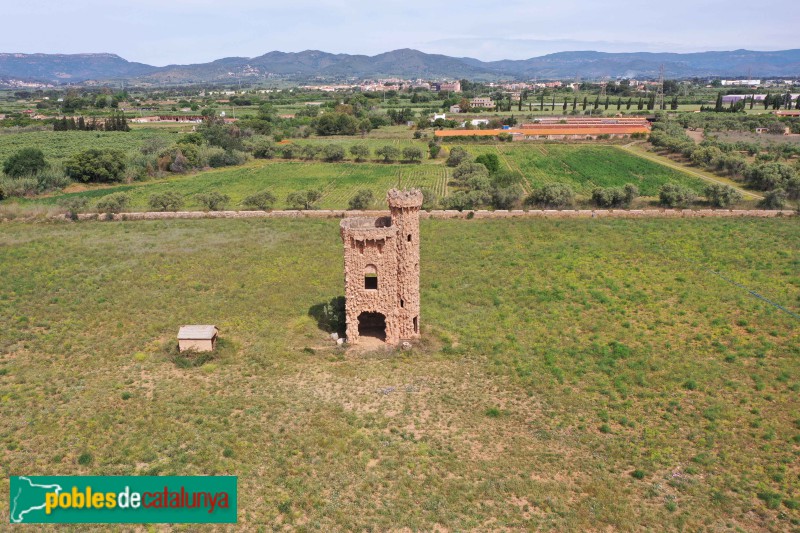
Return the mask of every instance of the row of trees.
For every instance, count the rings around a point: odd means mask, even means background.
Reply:
[[[343,146],[336,144],[319,145],[310,143],[301,145],[292,143],[283,145],[278,145],[267,140],[262,140],[254,145],[252,152],[255,158],[272,159],[278,157],[286,159],[297,159],[312,160],[319,159],[329,162],[335,162],[344,160],[348,152],[357,163],[369,160],[373,154],[379,161],[390,163],[398,161],[413,162],[418,162],[425,156],[422,148],[415,146],[407,146],[401,149],[392,145],[387,145],[376,148],[373,152],[367,144],[356,144],[351,146],[346,151]],[[430,150],[431,158],[438,154],[438,144]]]
[[[755,189],[772,193],[769,206],[774,207],[776,199],[800,199],[800,161],[793,165],[776,160],[762,160],[758,157],[752,163],[739,151],[734,143],[722,143],[712,139],[707,139],[699,145],[689,138],[681,127],[674,123],[656,123],[650,135],[650,142],[655,146],[685,157],[696,165],[717,173],[724,173],[736,180],[743,182]]]
[[[55,119],[53,123],[53,131],[122,131],[124,132],[131,131],[124,113],[114,113],[111,117],[98,121],[96,117],[91,117],[88,121],[81,116],[77,120],[73,117],[67,118]]]

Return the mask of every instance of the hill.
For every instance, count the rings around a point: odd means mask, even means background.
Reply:
[[[800,49],[768,52],[743,50],[688,53],[609,53],[590,51],[563,52],[522,60],[506,60],[486,62],[471,58],[459,58],[407,49],[400,49],[372,56],[328,53],[316,50],[293,53],[273,51],[254,58],[238,57],[223,58],[207,63],[158,67],[128,61],[114,54],[26,54],[0,53],[0,78],[44,81],[57,83],[70,82],[125,80],[160,83],[218,82],[242,77],[261,78],[276,76],[291,79],[312,79],[373,78],[395,76],[406,78],[467,78],[477,80],[504,79],[569,79],[578,74],[582,77],[656,77],[662,63],[669,78],[726,76],[779,77],[797,76],[800,71]]]

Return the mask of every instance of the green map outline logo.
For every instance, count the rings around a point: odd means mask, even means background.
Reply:
[[[234,476],[11,476],[9,480],[9,520],[10,524],[41,523],[236,523],[238,508],[238,478]]]

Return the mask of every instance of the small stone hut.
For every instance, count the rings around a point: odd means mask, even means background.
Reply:
[[[218,329],[213,325],[187,325],[180,328],[178,333],[179,351],[192,350],[200,352],[204,352],[213,351],[217,342]]]
[[[404,190],[392,189],[386,194],[391,216],[374,218],[346,218],[341,221],[340,228],[344,245],[346,317],[346,334],[348,343],[357,344],[361,336],[376,337],[391,345],[419,337],[420,301],[419,278],[419,213],[423,200],[421,190]]]

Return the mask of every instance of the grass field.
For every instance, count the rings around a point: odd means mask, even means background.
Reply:
[[[409,164],[371,164],[307,162],[274,162],[259,160],[240,167],[207,171],[191,175],[174,177],[163,180],[88,190],[67,195],[84,196],[93,200],[114,192],[126,191],[131,197],[131,209],[146,209],[149,197],[153,194],[174,191],[186,196],[186,209],[199,209],[200,205],[194,199],[195,194],[213,191],[223,192],[231,197],[230,209],[239,209],[241,200],[251,194],[267,189],[273,192],[277,199],[276,208],[286,208],[286,197],[290,192],[317,188],[323,189],[323,196],[317,206],[321,208],[346,208],[349,200],[358,190],[367,189],[374,191],[378,207],[385,208],[385,192],[399,183],[404,187],[414,186],[431,188],[441,195],[445,193],[448,173],[444,166]],[[39,204],[55,204],[64,194],[34,200]]]
[[[22,148],[33,147],[41,149],[49,162],[61,161],[80,151],[92,148],[103,149],[115,149],[130,152],[136,151],[143,146],[146,141],[154,137],[163,137],[167,139],[177,139],[178,133],[165,128],[137,128],[129,132],[104,132],[82,131],[57,132],[49,131],[6,134],[0,133],[0,161],[2,161]]]
[[[244,529],[389,530],[473,529],[787,531],[800,526],[800,356],[799,321],[705,270],[709,268],[800,313],[800,226],[790,219],[592,220],[423,221],[422,227],[422,345],[401,354],[340,352],[309,315],[310,309],[343,293],[342,248],[336,220],[221,220],[59,224],[8,223],[0,226],[0,405],[1,475],[48,474],[234,474],[239,476],[239,526]],[[183,323],[214,323],[220,327],[223,345],[217,358],[199,367],[176,366],[167,348]],[[7,520],[8,484],[0,484],[0,521]]]
[[[659,188],[668,181],[679,182],[701,193],[706,185],[703,181],[687,174],[644,159],[613,146],[589,144],[574,144],[536,143],[528,144],[463,145],[473,154],[490,153],[498,154],[507,168],[524,176],[532,187],[554,182],[569,183],[578,194],[589,195],[595,187],[621,186],[627,183],[635,183],[643,196],[657,196]]]

